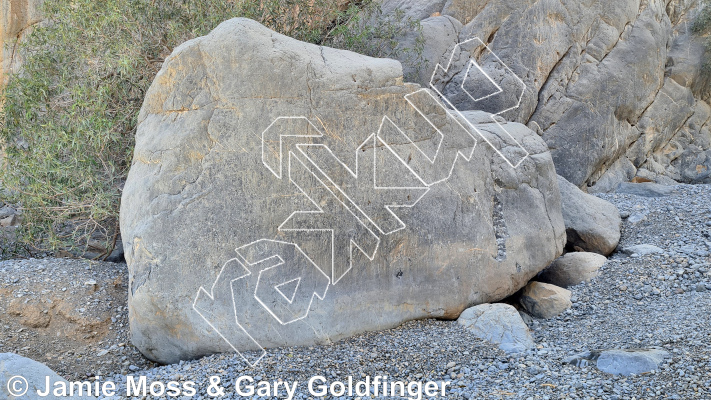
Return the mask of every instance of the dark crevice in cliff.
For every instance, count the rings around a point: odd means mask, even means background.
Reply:
[[[557,73],[561,66],[563,62],[569,55],[574,46],[572,44],[563,54],[557,61],[547,74],[543,79],[543,82],[538,90],[538,99],[535,107],[529,116],[524,124],[528,125],[531,120],[539,111],[542,106],[546,104],[548,99],[544,100],[544,96],[547,94],[547,90],[550,83],[549,81],[552,77],[557,76],[556,72]],[[542,126],[540,130],[543,130]]]

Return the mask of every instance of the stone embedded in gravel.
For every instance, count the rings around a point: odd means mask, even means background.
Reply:
[[[15,225],[17,221],[17,217],[14,215],[10,215],[10,216],[0,219],[0,227],[9,227]]]
[[[612,349],[608,350],[596,350],[580,353],[564,359],[564,363],[575,365],[579,367],[584,367],[590,364],[594,363],[601,371],[616,375],[622,375],[626,376],[634,374],[638,375],[644,373],[659,369],[660,364],[669,356],[669,352],[659,349]]]
[[[596,253],[586,252],[574,252],[568,253],[554,261],[550,266],[539,274],[538,280],[546,283],[550,283],[558,286],[565,287],[573,286],[598,276],[599,270],[607,260],[606,257]]]
[[[0,219],[2,219],[6,218],[10,216],[16,215],[16,213],[17,213],[15,209],[7,205],[6,205],[0,208]],[[0,204],[2,204],[1,201]]]
[[[598,253],[606,256],[612,253],[619,243],[621,225],[622,221],[617,207],[607,201],[585,193],[559,175],[558,180],[561,196],[562,212],[566,229],[568,246],[577,247],[585,251]]]
[[[629,215],[628,219],[627,217],[627,222],[634,225],[646,220],[649,213],[649,210],[641,210],[633,213]]]
[[[667,186],[649,182],[643,183],[621,183],[614,192],[622,194],[630,194],[645,197],[662,197],[670,195],[674,190],[674,186]]]
[[[96,399],[92,396],[77,396],[69,397],[65,396],[59,397],[52,394],[42,397],[36,391],[44,392],[46,387],[46,380],[48,376],[51,382],[62,382],[67,383],[67,381],[58,375],[48,367],[41,363],[28,358],[23,357],[13,353],[0,353],[0,398],[5,399],[11,399],[20,398],[29,400],[90,399]],[[24,395],[15,397],[7,391],[12,388],[20,389],[24,383],[23,381],[14,384],[10,382],[10,379],[18,375],[27,380],[27,391]]]
[[[534,316],[539,318],[550,319],[560,314],[572,306],[571,297],[571,292],[566,289],[550,284],[533,281],[528,284],[523,290],[520,300],[520,302],[525,309]]]
[[[657,254],[664,253],[664,250],[656,246],[649,244],[637,244],[639,245],[627,246],[623,247],[622,252],[628,255],[636,254],[639,256],[644,256],[653,254]]]
[[[536,346],[530,334],[528,327],[523,321],[517,310],[511,305],[500,303],[494,304],[482,304],[469,308],[462,313],[457,321],[475,335],[476,337],[498,345],[503,350],[508,353],[519,353]]]

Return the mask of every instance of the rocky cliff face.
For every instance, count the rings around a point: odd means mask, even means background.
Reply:
[[[590,191],[608,191],[636,176],[662,182],[711,183],[710,87],[708,78],[702,74],[704,44],[691,33],[690,27],[701,6],[698,0],[517,0],[505,1],[483,0],[448,0],[437,12],[429,14],[432,2],[420,1],[407,5],[408,16],[422,19],[428,73],[420,73],[420,84],[428,84],[436,63],[451,65],[445,74],[436,75],[433,84],[441,87],[458,109],[499,112],[507,94],[517,91],[516,82],[506,78],[506,66],[524,82],[525,90],[519,107],[501,115],[509,120],[523,123],[543,137],[551,150],[558,173],[573,183]],[[503,91],[502,95],[478,100],[459,92],[467,87],[470,54]],[[487,44],[492,54],[471,54],[455,44],[477,37]],[[384,10],[398,2],[384,0]]]
[[[20,62],[19,54],[16,52],[17,42],[22,40],[28,34],[32,26],[42,21],[40,10],[43,0],[0,0],[0,42],[2,46],[0,53],[0,63],[2,67],[0,70],[0,87],[4,86],[7,80],[8,74],[12,71],[16,69]]]

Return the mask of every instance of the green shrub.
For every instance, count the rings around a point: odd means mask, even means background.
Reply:
[[[699,14],[694,21],[692,28],[694,32],[699,33],[705,33],[707,34],[711,32],[711,1],[707,0],[700,0],[700,5],[701,9]]]
[[[417,26],[402,17],[376,18],[373,24],[363,23],[372,16],[378,16],[378,8],[372,1],[350,2],[344,8],[342,0],[159,0],[53,0],[44,2],[45,24],[35,29],[20,48],[24,58],[23,71],[11,78],[3,94],[4,107],[1,113],[0,146],[5,152],[4,164],[0,172],[0,181],[11,195],[9,202],[20,206],[23,212],[18,247],[9,252],[6,246],[1,257],[15,256],[20,251],[26,253],[65,250],[78,254],[94,252],[100,256],[110,254],[118,234],[118,213],[121,189],[131,161],[137,115],[145,93],[166,56],[180,43],[208,32],[221,22],[236,15],[252,18],[275,30],[301,40],[354,50],[374,56],[393,56],[412,49],[399,49],[393,38]]]
[[[692,30],[694,34],[705,40],[705,47],[703,57],[704,62],[698,82],[695,86],[695,93],[703,99],[707,101],[711,100],[711,0],[700,0],[699,4],[700,8],[699,13],[695,18],[692,25]]]
[[[707,73],[711,73],[711,0],[700,0],[700,6],[701,8],[699,14],[695,19],[692,25],[692,31],[696,34],[706,39],[705,63],[704,68]]]
[[[344,12],[339,14],[338,18],[324,36],[320,43],[333,47],[345,49],[375,57],[392,58],[397,59],[414,68],[413,76],[405,76],[405,80],[411,80],[416,77],[426,61],[423,57],[424,39],[419,21],[406,17],[404,11],[398,9],[386,16],[376,3],[369,3],[360,7],[351,7]],[[407,34],[414,34],[414,48],[403,47],[397,39]]]

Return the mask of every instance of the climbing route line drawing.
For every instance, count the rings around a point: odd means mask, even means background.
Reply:
[[[521,148],[511,161],[453,105],[452,93],[445,91],[440,83],[451,68],[455,56],[465,47],[489,48],[477,37],[455,45],[446,67],[437,63],[430,82],[431,90],[423,88],[404,96],[416,121],[406,121],[428,133],[426,140],[414,140],[390,117],[384,114],[378,128],[355,149],[355,167],[350,169],[321,139],[326,138],[321,127],[305,116],[281,116],[273,120],[261,134],[261,162],[279,180],[286,180],[310,201],[312,207],[306,210],[294,210],[276,229],[283,232],[316,232],[330,235],[331,265],[318,265],[296,243],[267,239],[258,240],[235,249],[238,256],[224,263],[210,289],[200,287],[192,307],[211,328],[253,367],[267,353],[249,331],[261,326],[244,313],[255,303],[282,326],[306,319],[316,299],[323,301],[330,287],[338,284],[353,268],[355,257],[375,258],[382,238],[407,228],[398,213],[401,209],[415,207],[433,186],[451,179],[455,165],[460,157],[469,163],[472,159],[479,136],[515,169],[529,154],[494,117],[519,106],[526,85],[492,53],[505,72],[524,87],[514,103],[491,116],[505,145]],[[506,92],[475,60],[470,59],[459,89],[477,103],[501,95]],[[488,92],[473,94],[466,81],[482,81]],[[382,184],[378,177],[396,175],[398,184]],[[246,348],[257,352],[242,352]]]

